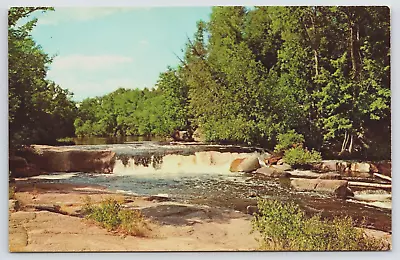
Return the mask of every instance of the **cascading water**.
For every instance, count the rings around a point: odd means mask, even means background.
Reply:
[[[170,154],[162,156],[157,155],[145,156],[132,156],[131,158],[117,159],[114,166],[113,173],[117,175],[151,175],[155,174],[159,176],[176,176],[180,175],[187,176],[199,174],[232,174],[229,170],[232,161],[238,158],[244,158],[255,155],[260,157],[263,155],[259,153],[235,153],[212,151],[205,151],[203,152],[196,152],[192,155]]]
[[[256,155],[262,161],[265,152],[256,148],[221,145],[175,144],[165,144],[144,141],[125,144],[87,145],[79,145],[72,147],[76,149],[89,150],[113,150],[116,154],[116,160],[112,174],[80,173],[72,173],[44,176],[37,176],[44,181],[70,183],[98,184],[107,187],[112,190],[129,194],[148,195],[167,194],[171,199],[187,203],[194,203],[231,208],[245,212],[248,205],[256,205],[258,197],[264,197],[294,201],[308,211],[319,212],[324,216],[330,217],[334,215],[350,215],[356,218],[367,217],[371,225],[382,230],[387,230],[391,228],[391,210],[375,208],[319,194],[295,192],[289,188],[287,180],[266,178],[260,175],[229,172],[231,162],[237,158],[244,158]]]

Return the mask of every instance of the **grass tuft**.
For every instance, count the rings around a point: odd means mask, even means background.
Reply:
[[[310,218],[306,217],[304,212],[295,203],[284,203],[277,201],[260,199],[258,203],[259,213],[256,214],[252,222],[254,231],[256,230],[260,232],[261,237],[260,241],[260,250],[277,251],[375,251],[384,249],[384,241],[366,236],[363,230],[355,227],[353,221],[350,217],[346,217],[336,218],[332,221],[322,219],[320,215],[316,215]]]
[[[151,230],[141,212],[137,210],[133,210],[123,209],[121,203],[114,199],[110,198],[102,201],[99,205],[95,205],[91,202],[90,197],[85,197],[85,204],[82,210],[83,213],[87,219],[92,220],[98,223],[103,227],[111,231],[117,231],[125,234],[144,237],[148,235]]]

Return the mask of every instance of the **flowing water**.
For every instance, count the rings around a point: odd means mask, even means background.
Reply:
[[[391,210],[358,203],[350,200],[339,199],[324,195],[308,192],[297,192],[290,189],[290,179],[273,179],[253,174],[233,173],[228,170],[233,159],[257,155],[260,159],[266,154],[263,150],[250,147],[242,147],[230,145],[210,145],[190,143],[166,143],[142,140],[144,141],[134,141],[122,144],[100,144],[96,145],[88,144],[73,146],[77,149],[87,150],[102,149],[115,151],[117,158],[112,174],[78,173],[71,173],[43,176],[37,177],[45,181],[67,183],[74,183],[97,184],[105,186],[114,191],[130,194],[145,195],[157,195],[161,194],[179,202],[203,204],[215,207],[225,207],[245,212],[248,205],[256,205],[257,197],[270,198],[298,203],[307,213],[320,213],[323,217],[328,217],[349,215],[358,220],[365,218],[368,225],[373,228],[387,231],[391,231]]]

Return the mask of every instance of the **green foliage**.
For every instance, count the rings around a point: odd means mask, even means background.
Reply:
[[[266,6],[249,9],[241,6],[213,7],[209,22],[199,21],[193,38],[188,38],[180,66],[168,69],[160,75],[155,89],[119,89],[105,96],[85,99],[77,105],[69,99],[73,94],[46,79],[47,70],[52,58],[41,49],[29,34],[36,24],[35,19],[17,28],[18,20],[38,10],[46,11],[50,8],[11,8],[9,14],[9,119],[11,144],[25,144],[35,142],[50,142],[62,137],[76,135],[83,136],[170,135],[176,130],[187,130],[202,129],[207,141],[223,141],[244,143],[271,147],[278,139],[277,152],[283,152],[297,143],[304,143],[307,147],[337,155],[346,151],[364,157],[372,157],[376,152],[379,159],[390,158],[390,149],[382,149],[390,146],[391,127],[390,56],[390,15],[388,7],[348,6],[337,7],[319,6]],[[315,155],[306,151],[295,150],[290,152],[298,161],[307,160]],[[289,129],[296,129],[302,136],[297,134]]]
[[[118,215],[121,221],[120,227],[123,231],[124,232],[130,235],[143,237],[147,236],[150,229],[141,213],[137,210],[121,210]]]
[[[324,220],[318,215],[308,218],[306,217],[304,212],[294,203],[284,203],[274,200],[269,200],[259,199],[258,204],[259,212],[252,221],[253,229],[259,231],[261,235],[260,246],[261,250],[282,251],[343,251],[347,250],[352,251],[358,250],[367,251],[381,250],[383,242],[373,238],[367,237],[362,230],[355,227],[351,217],[346,217],[336,218],[332,221]]]
[[[302,146],[305,140],[304,141],[304,137],[302,134],[298,134],[295,130],[291,130],[283,134],[279,134],[277,135],[277,139],[278,143],[275,147],[275,152],[280,153],[281,153],[291,148],[298,146]]]
[[[390,27],[387,7],[257,7],[251,10],[239,7],[214,7],[208,24],[200,21],[193,40],[189,39],[180,73],[184,82],[188,87],[189,112],[193,126],[203,128],[208,141],[233,141],[267,145],[275,140],[278,134],[284,133],[289,129],[298,129],[304,136],[303,142],[309,147],[316,149],[336,149],[342,144],[342,149],[336,152],[346,150],[369,156],[375,148],[373,135],[379,128],[386,133],[384,143],[390,143],[390,82],[389,78],[390,58]],[[288,148],[288,144],[277,148],[280,152]],[[380,54],[374,40],[384,51]]]
[[[114,199],[107,199],[101,202],[99,206],[94,205],[91,201],[89,196],[85,198],[85,203],[82,209],[83,214],[85,214],[87,219],[95,221],[105,228],[109,230],[118,231],[131,235],[136,236],[146,236],[150,230],[148,225],[146,221],[139,211],[135,210],[131,210],[123,209],[121,204]]]
[[[169,136],[176,130],[188,129],[187,100],[187,90],[178,76],[176,71],[169,67],[168,71],[160,74],[160,78],[157,84],[157,89],[147,90],[132,89],[130,90],[121,88],[105,96],[85,99],[79,104],[78,115],[74,123],[76,130],[75,132],[77,136],[115,136],[138,135],[148,135]]]
[[[290,148],[289,150],[285,151],[285,153],[283,157],[284,161],[290,165],[295,166],[293,167],[300,166],[304,166],[309,164],[315,162],[321,161],[321,153],[317,151],[312,150],[311,152],[302,148],[303,147],[296,147],[294,148]]]
[[[75,116],[75,105],[71,100],[72,93],[64,89],[52,82],[46,79],[48,66],[52,60],[32,38],[29,34],[36,24],[36,19],[31,20],[21,26],[17,26],[17,22],[22,18],[27,18],[32,13],[39,10],[44,11],[52,10],[52,8],[12,7],[9,11],[8,44],[9,50],[8,54],[9,120],[9,129],[10,149],[18,145],[36,143],[53,143],[57,138],[74,135],[73,121]]]

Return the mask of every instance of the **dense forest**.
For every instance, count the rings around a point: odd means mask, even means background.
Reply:
[[[76,109],[75,104],[71,101],[72,95],[69,91],[62,88],[53,82],[46,79],[47,70],[52,57],[45,53],[40,46],[32,38],[30,33],[36,24],[37,19],[33,19],[22,25],[16,26],[19,20],[27,17],[32,13],[36,11],[49,11],[53,8],[25,8],[19,7],[9,9],[8,22],[8,70],[9,114],[9,144],[11,149],[21,144],[44,143],[53,143],[57,138],[74,135],[74,129],[73,124],[76,113]]]
[[[35,24],[35,20],[17,28],[16,23],[20,17],[25,17],[35,10],[31,8],[12,8],[9,14],[9,96],[10,144],[25,144],[52,141],[63,136],[154,135],[169,136],[176,130],[200,130],[206,141],[243,143],[271,148],[275,145],[279,134],[295,131],[304,136],[306,148],[322,151],[325,155],[342,154],[352,154],[357,157],[380,158],[390,158],[391,127],[390,94],[390,12],[388,7],[319,7],[260,7],[250,8],[238,7],[213,7],[209,22],[198,21],[196,34],[188,37],[183,54],[176,54],[180,65],[168,68],[161,74],[155,87],[151,89],[120,89],[101,97],[89,98],[75,104],[71,99],[71,93],[45,78],[48,65],[52,59],[34,41],[29,34]]]

